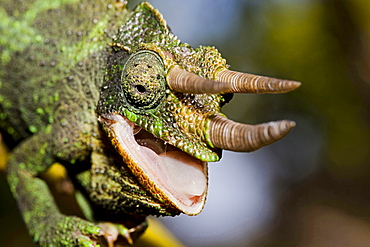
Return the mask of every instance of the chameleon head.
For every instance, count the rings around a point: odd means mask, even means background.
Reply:
[[[219,161],[222,149],[242,152],[250,152],[283,138],[296,124],[291,121],[283,121],[252,125],[233,122],[221,113],[221,108],[230,98],[233,93],[279,93],[293,90],[300,86],[299,82],[275,79],[227,70],[226,62],[214,47],[201,47],[194,49],[178,40],[168,29],[161,15],[146,2],[137,7],[129,21],[137,25],[150,19],[152,21],[142,24],[142,33],[135,33],[131,30],[121,30],[112,46],[112,51],[109,57],[105,80],[98,106],[99,119],[117,151],[139,182],[170,212],[182,212],[192,216],[198,214],[203,208],[207,191],[208,178],[207,173],[207,162]]]

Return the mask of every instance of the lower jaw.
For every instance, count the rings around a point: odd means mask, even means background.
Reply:
[[[207,164],[181,151],[177,148],[167,144],[143,130],[137,131],[137,126],[133,123],[118,114],[111,114],[103,116],[104,120],[101,120],[106,126],[111,135],[112,142],[119,154],[142,186],[148,191],[162,204],[161,209],[166,208],[166,211],[171,213],[180,212],[190,215],[195,215],[200,213],[204,205],[208,185]],[[138,135],[134,138],[133,132]],[[174,189],[170,186],[177,187]],[[160,145],[152,145],[156,143]]]

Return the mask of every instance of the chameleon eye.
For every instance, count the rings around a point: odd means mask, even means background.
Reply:
[[[126,63],[125,63],[121,78],[122,86],[122,90],[128,103],[137,108],[150,109],[154,108],[159,105],[165,94],[165,87],[166,83],[164,66],[160,57],[153,51],[146,50],[144,51],[140,51],[130,56]]]

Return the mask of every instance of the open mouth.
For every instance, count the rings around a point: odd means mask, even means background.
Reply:
[[[194,215],[200,213],[204,205],[207,188],[208,179],[207,172],[207,162],[202,161],[161,140],[119,114],[105,114],[99,118],[108,128],[109,132],[113,138],[113,143],[116,149],[123,158],[123,160],[142,184],[153,194],[153,196],[167,204],[175,207],[182,212],[189,215]]]

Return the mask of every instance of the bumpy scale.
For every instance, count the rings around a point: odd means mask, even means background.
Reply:
[[[0,10],[2,21],[0,25],[1,66],[0,77],[0,127],[5,140],[12,150],[8,165],[8,180],[29,231],[35,242],[41,245],[91,246],[101,243],[111,246],[119,242],[132,243],[146,228],[145,215],[176,215],[182,213],[193,215],[200,213],[204,205],[208,184],[207,163],[220,160],[222,149],[244,152],[252,151],[283,138],[294,126],[294,122],[287,120],[256,125],[250,125],[233,122],[221,113],[221,106],[228,101],[231,93],[276,93],[287,92],[299,87],[300,83],[252,75],[228,70],[225,60],[215,48],[202,46],[195,49],[177,39],[170,31],[160,13],[146,2],[140,4],[131,12],[127,11],[125,2],[119,1],[108,3],[101,1],[88,2],[75,0],[55,1],[16,1],[4,0]],[[84,194],[79,200],[90,207],[84,209],[88,220],[61,214],[45,182],[38,177],[55,162],[63,164],[67,169],[74,186]]]

